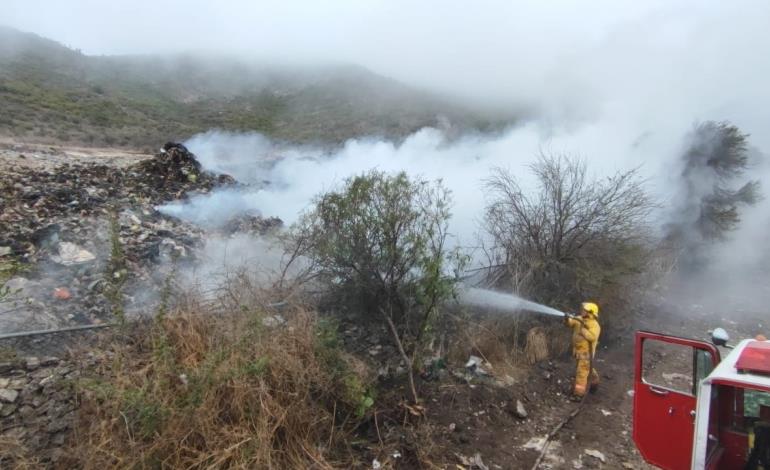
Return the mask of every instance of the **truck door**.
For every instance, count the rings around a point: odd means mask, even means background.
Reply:
[[[711,343],[648,332],[636,332],[633,426],[633,440],[646,462],[668,470],[685,470],[690,468],[693,443],[696,403],[695,397],[698,384],[716,365],[720,359],[719,351]]]

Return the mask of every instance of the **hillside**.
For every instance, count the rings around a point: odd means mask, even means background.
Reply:
[[[154,148],[160,142],[172,139],[183,139],[206,129],[256,130],[287,141],[335,143],[357,136],[374,134],[396,139],[424,126],[451,124],[460,129],[490,130],[505,124],[505,119],[473,110],[354,66],[302,67],[251,64],[229,58],[213,58],[189,55],[165,56],[88,56],[53,41],[6,27],[0,29],[0,134],[28,140],[70,142],[80,144]]]

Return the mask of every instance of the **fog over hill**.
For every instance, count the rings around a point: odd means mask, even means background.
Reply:
[[[267,62],[228,55],[193,53],[91,56],[39,36],[0,26],[0,106],[5,110],[0,120],[0,133],[44,141],[56,140],[81,144],[113,145],[151,148],[168,139],[184,139],[213,127],[233,131],[259,131],[285,141],[337,144],[356,136],[375,135],[397,140],[425,126],[458,127],[453,132],[468,130],[485,131],[498,129],[513,121],[512,113],[486,112],[435,93],[421,90],[373,73],[361,66],[333,64],[314,65]]]

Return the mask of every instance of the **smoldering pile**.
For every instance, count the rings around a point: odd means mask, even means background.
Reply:
[[[207,193],[215,188],[237,184],[231,176],[202,171],[197,158],[181,144],[167,143],[155,157],[121,168],[110,165],[91,163],[64,164],[52,169],[21,167],[0,169],[4,176],[0,182],[0,262],[14,273],[5,286],[10,297],[0,304],[0,333],[108,321],[111,313],[103,291],[118,242],[125,288],[121,294],[128,309],[141,310],[163,284],[163,280],[177,264],[194,262],[206,235],[201,228],[161,213],[154,209],[157,205],[199,194]],[[281,224],[279,219],[263,219],[251,216],[247,220],[239,219],[227,224],[227,232],[263,233]]]

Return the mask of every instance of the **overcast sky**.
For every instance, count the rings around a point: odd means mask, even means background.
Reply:
[[[711,1],[698,0],[500,1],[357,1],[143,0],[3,0],[1,23],[49,37],[90,54],[115,54],[207,50],[301,62],[353,62],[408,83],[505,104],[535,107],[556,122],[591,119],[616,106],[683,108],[694,117],[742,119],[745,127],[768,117],[767,110],[770,93],[765,83],[770,71],[770,4],[767,0]]]

